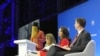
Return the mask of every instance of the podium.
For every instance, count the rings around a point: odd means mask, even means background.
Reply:
[[[14,43],[17,44],[18,44],[18,56],[28,56],[28,53],[27,55],[28,51],[36,51],[36,43],[29,41],[31,40],[24,39],[22,40],[15,40]]]

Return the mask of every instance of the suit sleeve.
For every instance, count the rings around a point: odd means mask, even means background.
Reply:
[[[73,51],[83,51],[85,47],[90,40],[91,38],[89,33],[85,33],[87,34],[82,35],[82,37],[79,44],[81,45],[76,46],[78,45],[71,47],[72,52]]]

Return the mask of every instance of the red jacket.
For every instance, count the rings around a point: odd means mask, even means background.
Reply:
[[[44,32],[40,30],[39,31],[37,35],[37,38],[34,39],[34,38],[29,39],[31,40],[31,41],[36,43],[37,44],[38,44],[36,48],[37,50],[41,50],[43,47],[43,42],[45,42]]]

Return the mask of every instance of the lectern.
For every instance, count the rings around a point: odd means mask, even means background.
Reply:
[[[24,39],[22,40],[15,40],[14,43],[17,44],[18,44],[18,56],[29,56],[27,54],[29,49],[31,51],[36,51],[36,43],[31,42],[30,40]]]

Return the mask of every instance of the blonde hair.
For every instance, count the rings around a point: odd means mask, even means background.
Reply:
[[[55,43],[56,43],[56,41],[54,35],[51,33],[47,33],[46,35],[46,39],[48,39],[51,43],[50,44],[46,43],[45,46]]]
[[[32,26],[32,33],[31,37],[34,38],[36,38],[38,32],[38,28],[36,26]]]

